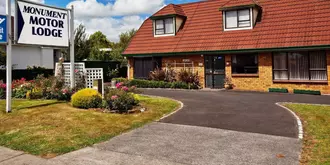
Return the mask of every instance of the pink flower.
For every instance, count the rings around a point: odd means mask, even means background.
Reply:
[[[67,94],[68,92],[68,90],[67,89],[63,89],[62,92],[63,94]]]
[[[6,89],[4,88],[6,88],[6,84],[5,83],[1,83],[3,84],[0,84],[0,88]]]
[[[111,98],[111,100],[115,100],[119,97],[117,95],[113,95]]]
[[[123,83],[121,82],[116,84],[116,88],[119,89],[122,87]]]
[[[123,85],[122,90],[127,91],[129,90],[128,87],[124,86]]]
[[[73,71],[76,73],[80,72],[76,69]]]
[[[21,78],[21,81],[25,81],[26,79],[25,78]]]

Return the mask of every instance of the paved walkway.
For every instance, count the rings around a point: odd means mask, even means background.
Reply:
[[[57,164],[80,165],[90,164],[91,165],[121,165],[139,165],[146,164],[150,165],[201,164],[221,164],[232,165],[269,164],[284,165],[299,164],[299,157],[301,145],[301,141],[297,138],[297,128],[295,120],[289,112],[275,105],[276,102],[288,102],[315,103],[330,104],[329,97],[325,96],[292,95],[282,94],[251,93],[218,91],[214,92],[175,91],[165,90],[145,90],[144,93],[146,94],[170,97],[181,101],[185,104],[183,109],[159,122],[154,122],[143,127],[121,135],[114,138],[106,142],[89,147],[48,160],[0,147],[0,165],[20,165],[24,164],[39,165],[53,165]]]

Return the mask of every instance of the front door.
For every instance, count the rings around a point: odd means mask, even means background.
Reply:
[[[224,88],[225,70],[225,57],[221,55],[217,55],[213,56],[205,56],[205,76],[206,88]]]

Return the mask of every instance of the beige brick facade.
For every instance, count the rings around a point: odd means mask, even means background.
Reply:
[[[328,79],[328,83],[321,83],[303,82],[297,83],[289,82],[281,83],[273,82],[272,59],[272,53],[260,53],[258,57],[259,59],[259,73],[251,77],[246,75],[244,76],[232,75],[231,69],[231,65],[226,66],[226,76],[231,77],[236,90],[264,91],[266,92],[270,88],[287,88],[292,94],[293,89],[297,89],[320,90],[324,94],[330,94],[330,88],[329,84],[330,76],[330,53],[328,50],[327,55],[327,63]],[[195,72],[197,71],[200,77],[200,81],[203,87],[205,87],[205,79],[204,60],[204,56],[200,55],[194,55],[188,56],[171,56],[162,58],[162,67],[164,68],[169,65],[178,72],[185,67],[187,69],[192,68],[192,63]],[[134,68],[134,62],[132,58],[128,59],[130,65],[129,72],[129,78],[133,78]],[[231,63],[231,55],[225,55],[225,62]]]
[[[203,88],[204,86],[204,57],[200,55],[196,55],[192,56],[186,56],[168,57],[163,57],[162,60],[162,65],[163,69],[167,67],[168,65],[172,67],[176,72],[176,73],[180,72],[180,70],[184,69],[188,69],[195,72],[193,73],[196,73],[197,72],[200,78],[200,82]]]
[[[327,54],[327,63],[328,79],[328,83],[311,83],[307,82],[303,83],[277,83],[273,82],[272,61],[272,54],[270,53],[260,53],[259,56],[259,71],[258,76],[254,77],[243,77],[245,76],[237,77],[232,77],[232,81],[235,86],[236,86],[235,89],[242,90],[264,91],[268,91],[269,88],[286,88],[288,89],[291,94],[295,88],[296,89],[320,90],[323,94],[330,94],[330,88],[329,84],[330,76],[330,54],[328,51]],[[226,66],[226,74],[227,76],[231,76],[231,66]],[[230,62],[231,64],[231,55],[226,55],[226,61]]]

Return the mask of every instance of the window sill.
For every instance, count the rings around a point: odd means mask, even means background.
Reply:
[[[273,80],[274,83],[308,83],[315,84],[313,83],[320,84],[328,84],[328,81],[326,80]]]
[[[259,77],[259,74],[232,74],[232,77]]]

